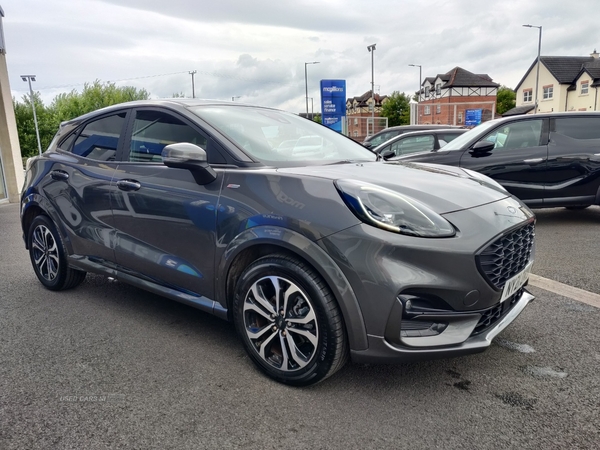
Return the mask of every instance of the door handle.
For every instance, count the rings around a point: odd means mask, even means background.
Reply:
[[[50,172],[52,179],[59,181],[65,181],[69,178],[69,174],[67,172],[60,170],[54,170]]]
[[[141,185],[138,181],[125,179],[126,180],[121,180],[116,183],[118,188],[121,190],[126,191],[136,191],[140,189]]]
[[[525,163],[531,165],[535,165],[540,163],[544,161],[544,158],[533,158],[531,159],[527,159],[523,161]]]

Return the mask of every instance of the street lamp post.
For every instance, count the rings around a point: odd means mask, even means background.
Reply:
[[[372,131],[374,135],[374,114],[375,110],[374,89],[374,52],[376,49],[376,44],[373,44],[366,47],[371,54],[371,60],[372,76],[372,80],[371,85],[372,83],[371,96],[372,104],[371,119]],[[367,135],[369,135],[368,130],[368,126],[367,129]]]
[[[422,75],[422,66],[420,65],[413,64],[409,64],[409,66],[414,67],[418,67],[419,69],[419,83],[418,98],[417,105],[416,124],[420,123],[419,122],[419,104],[421,99],[421,95]]]
[[[191,74],[192,86],[192,98],[195,98],[195,90],[194,75],[198,72],[195,70],[191,71],[189,71],[190,76]]]
[[[538,46],[537,65],[536,73],[535,96],[535,103],[534,114],[537,114],[538,110],[538,97],[539,79],[540,57],[541,52],[542,30],[542,26],[538,26],[527,24],[522,27],[535,28],[539,28],[539,39]]]
[[[309,111],[308,106],[308,90],[307,71],[307,65],[312,64],[319,64],[319,62],[318,61],[314,61],[312,62],[305,62],[305,91],[306,111],[306,117],[308,118]]]
[[[234,102],[236,98],[240,98],[240,96],[232,96],[232,102]]]
[[[36,75],[21,75],[22,81],[28,82],[30,94],[30,99],[32,107],[35,128],[37,140],[39,156],[42,154],[40,137],[39,135],[39,131],[37,117],[36,113],[34,96],[31,83],[32,81],[36,81]]]

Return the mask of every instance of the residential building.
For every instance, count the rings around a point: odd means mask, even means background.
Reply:
[[[357,141],[362,142],[368,136],[376,133],[387,127],[387,119],[381,119],[382,106],[388,98],[387,94],[382,96],[377,93],[371,99],[371,89],[360,96],[348,98],[346,102],[346,115],[348,136]],[[375,121],[371,125],[372,112],[374,108]]]
[[[594,50],[588,57],[576,56],[541,56],[540,60],[538,88],[537,92],[538,104],[537,112],[592,111],[600,110],[598,99],[598,91],[600,87],[600,61],[598,52]],[[535,93],[537,68],[537,57],[516,87],[516,107],[504,114],[507,115],[533,113],[536,97]]]
[[[420,124],[435,124],[464,125],[467,110],[479,111],[482,122],[493,118],[495,114],[497,92],[500,84],[494,82],[488,74],[476,74],[459,67],[455,67],[447,73],[425,78],[421,86],[417,110],[417,117],[414,122]]]

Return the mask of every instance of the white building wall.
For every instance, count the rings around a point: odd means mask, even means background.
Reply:
[[[600,92],[598,92],[598,87],[591,87],[591,85],[594,81],[590,75],[584,72],[577,80],[576,85],[576,90],[569,92],[567,104],[567,110],[572,111],[577,111],[581,110],[586,111],[593,111],[600,110],[600,106],[598,104]],[[588,94],[581,94],[581,82],[585,80],[589,81]]]
[[[568,85],[560,85],[544,64],[541,64],[539,73],[538,94],[538,112],[556,112],[565,111],[565,103]],[[537,63],[536,63],[521,84],[517,92],[516,106],[525,106],[529,105],[533,106],[535,101],[535,91]],[[553,85],[553,99],[543,100],[543,94],[544,86]],[[524,102],[524,91],[531,89],[532,97],[530,102]]]

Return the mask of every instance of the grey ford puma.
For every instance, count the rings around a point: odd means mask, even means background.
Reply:
[[[210,101],[174,99],[125,103],[109,107],[63,123],[47,151],[29,162],[22,197],[21,217],[24,238],[36,276],[44,286],[55,291],[76,287],[89,271],[111,277],[233,321],[249,357],[270,377],[290,385],[308,385],[321,381],[339,370],[347,361],[381,363],[456,356],[482,351],[534,298],[525,290],[534,257],[534,213],[490,178],[467,169],[414,163],[389,163],[348,138],[296,115],[265,107]]]

